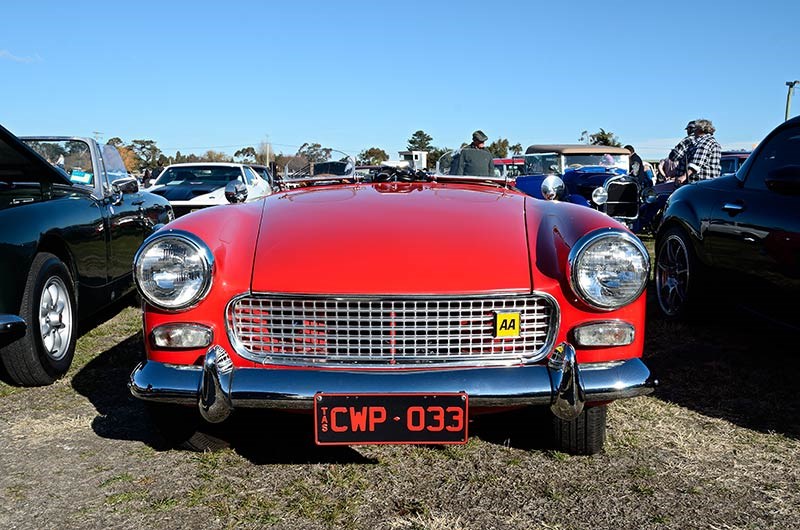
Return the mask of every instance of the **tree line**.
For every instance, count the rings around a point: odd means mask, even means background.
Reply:
[[[300,167],[309,163],[323,162],[330,159],[333,148],[324,147],[318,143],[305,143],[293,154],[275,153],[269,143],[262,142],[256,146],[246,146],[234,152],[233,156],[220,151],[208,150],[199,155],[193,153],[183,154],[178,150],[174,156],[165,155],[154,140],[136,139],[126,144],[120,137],[115,137],[106,142],[118,149],[128,170],[132,172],[142,172],[147,169],[152,170],[176,163],[211,162],[231,162],[251,164],[272,165],[280,170],[287,165],[291,168]],[[429,166],[433,167],[442,155],[454,150],[448,147],[434,146],[433,137],[422,130],[416,130],[407,141],[407,150],[412,151],[426,151]],[[522,143],[511,144],[507,138],[499,138],[485,147],[496,158],[505,158],[510,155],[521,155],[523,151]],[[583,130],[579,142],[594,145],[622,146],[614,133],[601,128],[598,132],[590,134]],[[360,165],[379,165],[391,158],[386,151],[378,147],[371,147],[361,151],[356,158],[356,163]],[[468,144],[463,143],[458,147],[462,148]]]

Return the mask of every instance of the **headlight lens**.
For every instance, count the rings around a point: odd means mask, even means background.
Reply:
[[[657,193],[654,188],[650,187],[643,191],[643,201],[649,204],[654,203],[657,199]]]
[[[607,190],[603,187],[598,187],[593,190],[592,195],[592,201],[598,205],[602,205],[606,203],[608,199],[608,195]]]
[[[136,282],[143,297],[154,306],[168,310],[178,310],[185,309],[197,303],[205,297],[211,285],[213,262],[212,254],[206,245],[198,238],[192,234],[173,230],[161,235],[156,235],[141,247],[134,258],[134,273]]]
[[[584,236],[572,249],[569,256],[569,279],[572,289],[584,302],[598,309],[611,310],[619,308],[636,300],[644,290],[649,277],[649,255],[640,240],[629,233],[613,229],[602,229]]]

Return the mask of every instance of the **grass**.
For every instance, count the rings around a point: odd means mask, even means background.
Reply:
[[[109,527],[141,526],[147,527],[413,529],[528,528],[562,530],[581,528],[792,528],[800,517],[800,402],[793,391],[800,366],[793,337],[753,323],[729,308],[715,308],[703,322],[669,322],[659,318],[650,303],[644,360],[663,383],[652,396],[613,403],[609,409],[607,448],[592,458],[576,457],[544,447],[518,445],[512,426],[499,422],[483,434],[479,429],[466,446],[317,448],[307,442],[310,432],[303,421],[282,423],[279,431],[255,424],[246,429],[247,442],[217,453],[168,452],[151,444],[150,424],[141,417],[142,410],[124,388],[124,374],[136,362],[141,350],[140,317],[137,309],[127,309],[79,339],[79,354],[67,378],[50,387],[23,390],[0,383],[0,447],[15,448],[10,473],[0,459],[0,513],[9,527],[25,527],[36,517],[54,527],[79,527],[88,517]],[[653,239],[643,238],[651,251]]]

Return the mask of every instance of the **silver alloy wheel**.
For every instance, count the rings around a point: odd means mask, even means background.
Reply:
[[[655,277],[658,302],[663,312],[669,316],[675,316],[683,310],[687,301],[690,274],[688,250],[684,241],[679,235],[669,234],[661,246],[657,256]]]
[[[67,354],[71,341],[73,316],[69,293],[63,280],[57,276],[52,276],[46,282],[41,294],[39,305],[39,321],[42,344],[48,356],[54,360],[59,361]]]

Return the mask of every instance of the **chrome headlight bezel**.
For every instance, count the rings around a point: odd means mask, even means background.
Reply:
[[[601,206],[607,202],[608,198],[608,193],[604,186],[599,186],[593,190],[591,196],[592,200],[596,205]]]
[[[557,200],[563,195],[565,188],[565,183],[558,175],[548,175],[541,183],[540,189],[542,196],[545,200]]]
[[[136,253],[133,263],[133,274],[136,285],[141,295],[148,304],[165,311],[174,312],[183,311],[194,307],[206,297],[210,290],[213,282],[214,268],[214,257],[209,247],[197,236],[189,232],[172,229],[160,231],[148,237]],[[171,240],[193,251],[196,255],[200,262],[203,276],[198,288],[192,295],[179,303],[170,303],[158,298],[149,290],[142,280],[144,276],[142,259],[145,254],[155,246]]]
[[[612,311],[630,304],[637,300],[645,290],[649,279],[650,271],[650,260],[648,252],[639,238],[629,232],[613,228],[604,228],[588,233],[579,239],[570,251],[567,262],[567,276],[569,284],[574,293],[585,303],[593,308],[605,311]],[[628,295],[617,300],[600,299],[585,290],[581,285],[579,275],[581,271],[581,261],[591,249],[595,248],[596,245],[606,239],[615,239],[632,246],[638,253],[641,260],[641,278],[640,285]]]

